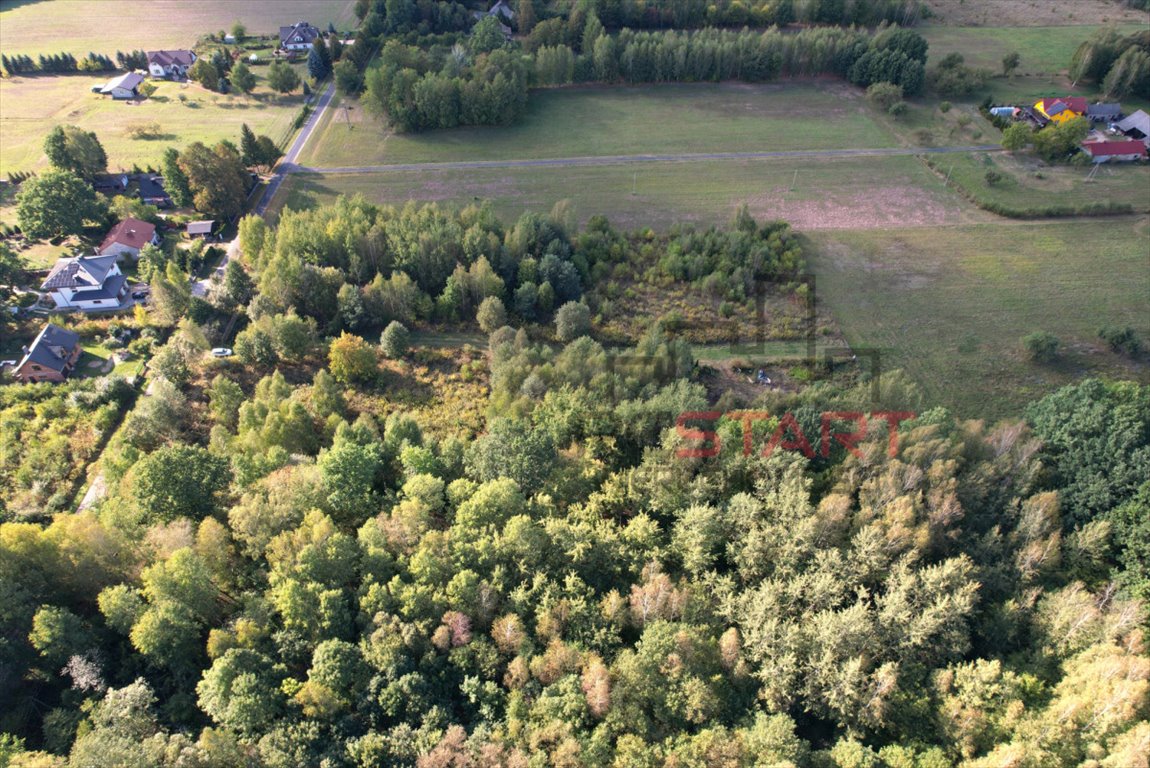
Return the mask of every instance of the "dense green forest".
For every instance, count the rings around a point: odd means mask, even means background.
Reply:
[[[1045,397],[1008,424],[965,420],[925,402],[901,374],[828,376],[802,389],[718,394],[706,388],[690,345],[662,318],[609,346],[594,339],[611,282],[678,286],[709,302],[747,308],[756,280],[796,294],[803,257],[785,225],[739,218],[730,229],[621,234],[600,216],[580,231],[557,210],[506,224],[481,206],[454,212],[412,205],[398,211],[347,199],[332,207],[286,214],[275,228],[251,217],[241,225],[244,259],[202,306],[149,314],[167,341],[152,360],[153,383],[132,409],[120,384],[10,385],[0,399],[6,493],[0,537],[0,766],[748,766],[877,767],[1145,765],[1150,732],[1150,664],[1145,645],[1150,569],[1150,386],[1088,380]],[[84,513],[62,510],[42,485],[76,478],[80,433],[115,429],[98,465],[109,494]],[[209,358],[206,338],[229,312],[244,317],[235,360]],[[423,345],[417,331],[476,327],[489,331],[487,347]]]
[[[378,62],[344,91],[353,94],[364,88],[362,102],[369,111],[386,116],[397,131],[414,131],[470,125],[497,125],[515,122],[526,108],[529,88],[594,82],[603,83],[717,82],[722,81],[766,82],[781,77],[836,75],[864,87],[881,82],[897,84],[908,95],[920,94],[926,83],[927,40],[912,30],[884,26],[874,33],[854,28],[816,27],[797,31],[725,29],[638,31],[628,28],[609,35],[595,14],[550,27],[541,24],[523,43],[528,55],[521,54],[519,43],[505,41],[492,17],[478,23],[463,43],[407,45],[390,38],[382,48]]]

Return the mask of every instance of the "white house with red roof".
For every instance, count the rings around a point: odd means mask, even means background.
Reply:
[[[140,251],[144,245],[149,244],[158,245],[160,241],[154,225],[136,218],[128,217],[117,224],[108,234],[105,239],[97,249],[97,254],[103,256],[112,255],[119,257],[127,255],[135,260],[139,258]]]

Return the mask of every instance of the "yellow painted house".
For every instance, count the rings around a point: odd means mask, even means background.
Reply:
[[[1065,97],[1063,98],[1046,98],[1035,103],[1034,108],[1036,113],[1055,123],[1062,123],[1084,115],[1087,108],[1086,99],[1082,97]]]

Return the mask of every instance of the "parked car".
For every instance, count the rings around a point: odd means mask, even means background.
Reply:
[[[138,300],[142,299],[146,299],[148,296],[148,290],[146,289],[135,290],[131,295],[131,297]]]
[[[232,356],[234,354],[232,348],[213,348],[210,354],[215,357],[220,358],[224,358]]]

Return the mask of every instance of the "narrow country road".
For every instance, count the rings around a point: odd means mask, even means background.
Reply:
[[[268,206],[275,196],[285,176],[296,170],[295,161],[322,118],[335,92],[334,81],[328,86],[316,104],[316,108],[277,166],[273,176],[253,211],[256,215],[263,216]],[[229,260],[239,255],[239,244],[238,237],[227,244],[225,255],[214,271],[222,276]],[[211,284],[212,275],[208,275],[205,279],[192,281],[192,295],[202,298],[206,296]]]
[[[692,161],[832,157],[895,156],[1003,151],[999,144],[945,147],[798,150],[782,151],[617,155],[515,160],[492,160],[437,162],[345,167],[314,167],[293,165],[289,172],[339,174],[365,174],[408,171],[452,170],[498,168],[556,167],[574,167],[645,163],[688,162]]]
[[[273,177],[253,211],[257,215],[263,216],[275,196],[285,176],[296,170],[295,161],[304,147],[322,118],[335,92],[335,86],[333,81],[328,86],[317,103],[314,111],[305,124],[293,143],[277,166]]]

